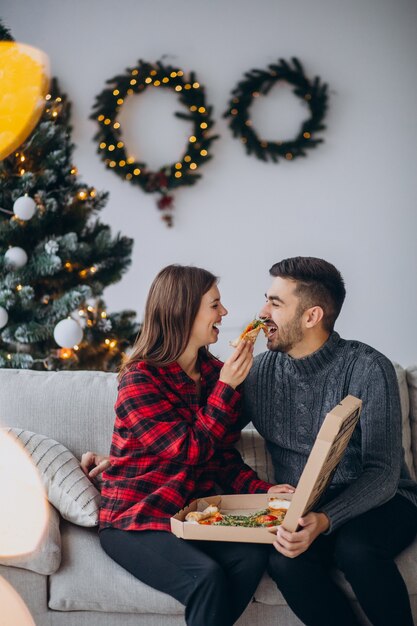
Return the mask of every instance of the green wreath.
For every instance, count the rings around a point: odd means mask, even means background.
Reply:
[[[147,193],[160,193],[161,196],[157,202],[158,207],[163,213],[162,217],[168,226],[172,225],[173,196],[168,192],[181,186],[194,184],[202,176],[196,170],[210,159],[209,148],[217,136],[213,135],[209,136],[209,132],[213,125],[212,107],[206,105],[204,89],[197,81],[192,71],[186,79],[183,70],[169,66],[165,66],[160,62],[152,64],[140,60],[134,68],[127,68],[126,73],[115,77],[106,81],[110,86],[102,91],[96,98],[91,119],[98,121],[99,129],[94,138],[99,142],[97,150],[106,166],[123,179],[141,187]],[[158,87],[172,89],[177,92],[181,103],[186,107],[187,112],[176,112],[175,117],[192,122],[193,128],[184,153],[175,163],[163,166],[157,171],[150,171],[145,163],[137,161],[127,153],[122,137],[122,128],[117,119],[118,114],[128,96],[141,93],[149,87]]]
[[[322,84],[317,76],[312,83],[305,75],[303,67],[297,58],[292,58],[293,67],[281,58],[278,63],[269,65],[267,70],[254,69],[245,73],[245,77],[232,92],[233,96],[229,103],[229,107],[223,117],[230,118],[229,125],[235,137],[239,137],[244,145],[248,154],[254,154],[260,160],[277,162],[281,157],[290,160],[300,156],[306,156],[306,150],[313,148],[324,140],[314,137],[315,133],[326,128],[322,123],[326,112],[328,100],[327,91],[327,84]],[[290,141],[268,141],[260,139],[252,124],[249,114],[250,106],[255,98],[262,94],[266,96],[274,84],[280,81],[285,81],[294,86],[293,93],[307,103],[310,113],[310,117],[304,121],[296,138]]]

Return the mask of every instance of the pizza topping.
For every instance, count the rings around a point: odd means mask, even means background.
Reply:
[[[263,330],[266,336],[267,332],[267,328],[264,321],[260,319],[254,319],[245,329],[240,335],[239,337],[229,343],[231,346],[236,347],[242,339],[255,343],[257,337],[260,331]]]
[[[257,523],[263,526],[272,526],[277,525],[278,519],[279,518],[275,515],[267,514],[262,514],[257,517],[256,520]]]
[[[264,321],[259,319],[255,319],[247,326],[241,335],[241,337],[244,337],[244,335],[255,329],[259,327],[264,329],[265,325]]]
[[[218,511],[217,513],[213,515],[208,518],[200,520],[198,524],[207,525],[212,525],[222,521],[223,517]]]
[[[290,503],[290,501],[273,497],[268,500],[268,509],[258,511],[250,515],[237,515],[221,513],[217,506],[210,505],[202,511],[193,511],[187,514],[185,518],[186,522],[197,523],[203,525],[230,526],[249,527],[249,528],[258,527],[268,527],[280,525],[284,519]]]
[[[256,527],[267,527],[281,524],[286,512],[283,514],[272,514],[267,510],[263,510],[252,514],[253,515],[233,515],[221,514],[221,519],[212,523],[218,526],[232,526],[247,527],[251,528]]]
[[[186,521],[193,522],[201,523],[201,521],[209,518],[214,515],[218,513],[218,507],[211,505],[207,507],[202,511],[193,511],[187,514],[185,518]]]
[[[268,501],[268,509],[273,512],[277,510],[286,509],[288,509],[290,505],[290,501],[288,500],[276,497],[270,497]]]

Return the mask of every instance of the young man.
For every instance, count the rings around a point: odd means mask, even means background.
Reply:
[[[268,351],[258,356],[244,385],[246,422],[250,420],[265,439],[274,464],[276,482],[296,486],[325,415],[349,393],[363,400],[361,418],[327,491],[316,510],[300,520],[301,531],[291,533],[279,527],[268,570],[295,614],[308,626],[350,626],[358,624],[349,603],[331,577],[330,568],[335,565],[344,573],[369,620],[374,626],[413,625],[408,593],[393,558],[411,543],[417,532],[417,484],[411,480],[403,459],[399,394],[395,372],[389,360],[371,347],[357,341],[343,340],[333,329],[345,297],[343,278],[333,265],[318,258],[298,257],[281,261],[271,268],[272,283],[266,295],[266,303],[260,312],[268,327]]]

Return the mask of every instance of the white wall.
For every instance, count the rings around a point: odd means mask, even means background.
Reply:
[[[141,317],[148,286],[160,267],[173,262],[204,266],[220,276],[223,301],[230,311],[219,344],[220,357],[228,354],[227,342],[260,307],[269,282],[268,268],[283,257],[298,255],[318,255],[334,263],[345,277],[349,294],[337,327],[342,336],[364,340],[404,365],[417,361],[417,229],[416,204],[417,88],[416,51],[417,4],[412,0],[206,0],[18,0],[2,2],[0,14],[17,40],[41,47],[50,56],[53,72],[73,103],[75,162],[84,181],[112,194],[100,219],[135,239],[132,268],[122,281],[104,293],[109,309],[135,308]],[[214,107],[217,131],[222,137],[214,145],[214,159],[202,169],[203,179],[193,187],[180,189],[176,195],[175,227],[168,231],[155,208],[155,197],[121,181],[100,162],[92,137],[97,127],[88,119],[96,95],[104,88],[105,81],[140,59],[154,61],[169,53],[168,62],[196,73]],[[266,164],[246,155],[240,143],[233,139],[222,115],[232,89],[246,70],[297,55],[310,76],[317,75],[329,83],[331,96],[324,144],[304,158],[290,163]],[[129,148],[151,166],[178,159],[189,131],[187,124],[172,118],[172,111],[182,109],[173,94],[155,90],[136,99],[124,114],[129,120]],[[254,119],[266,138],[292,137],[299,121],[305,116],[298,99],[278,90],[254,110]]]

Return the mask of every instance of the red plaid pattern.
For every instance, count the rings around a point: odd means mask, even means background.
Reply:
[[[126,530],[170,530],[170,517],[194,499],[214,494],[216,484],[226,493],[249,493],[266,492],[271,485],[259,479],[254,471],[246,465],[233,445],[239,437],[237,422],[240,393],[218,380],[222,362],[203,354],[200,361],[202,379],[200,401],[197,397],[195,384],[176,363],[163,367],[156,367],[143,362],[138,363],[121,378],[115,410],[116,416],[111,447],[111,467],[104,473],[101,497],[100,528],[111,526]]]

